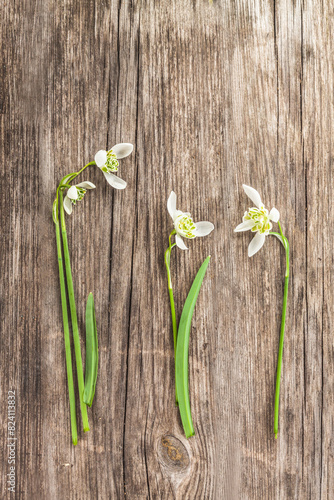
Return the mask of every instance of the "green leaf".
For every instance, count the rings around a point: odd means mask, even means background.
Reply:
[[[187,438],[191,437],[194,433],[193,425],[190,406],[188,380],[188,360],[189,340],[192,318],[198,295],[208,266],[211,256],[208,256],[201,266],[194,280],[184,305],[179,325],[178,332],[176,352],[176,384],[180,414],[185,434]]]
[[[85,378],[85,383],[83,400],[88,406],[92,406],[96,386],[98,367],[98,345],[96,321],[93,294],[90,293],[87,300],[86,311],[86,355]]]

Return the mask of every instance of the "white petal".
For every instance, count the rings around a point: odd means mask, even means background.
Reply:
[[[113,187],[117,189],[125,189],[127,185],[127,183],[122,179],[111,173],[109,173],[103,172],[104,175],[108,183]]]
[[[250,243],[248,247],[248,256],[251,257],[261,249],[264,244],[265,240],[265,235],[260,233],[257,233]]]
[[[256,190],[253,188],[244,184],[243,183],[243,188],[247,196],[250,198],[257,208],[261,208],[260,207],[262,204],[261,197],[257,190]]]
[[[100,150],[96,153],[95,158],[95,162],[99,168],[102,168],[105,164],[107,161],[107,152],[104,150]]]
[[[121,143],[112,147],[112,152],[116,154],[117,159],[121,159],[126,157],[132,153],[133,149],[133,145],[130,143]]]
[[[78,194],[77,191],[76,186],[72,186],[68,189],[67,194],[68,198],[75,200],[78,198]]]
[[[255,224],[253,220],[246,220],[238,225],[234,230],[234,232],[238,232],[250,230],[254,225]]]
[[[214,225],[210,222],[206,221],[203,221],[195,223],[196,229],[196,233],[195,231],[196,237],[201,237],[205,236],[209,234],[213,231],[214,227]]]
[[[269,214],[269,219],[276,223],[277,222],[278,222],[280,215],[279,211],[275,208],[272,208]]]
[[[97,188],[96,187],[92,182],[88,181],[83,181],[85,182],[82,182],[78,184],[77,183],[77,187],[81,187],[88,190],[91,189]]]
[[[182,250],[186,250],[188,249],[184,243],[182,238],[177,234],[175,236],[175,241],[177,246]]]
[[[65,208],[66,213],[70,215],[72,212],[73,205],[70,198],[66,195],[66,196],[63,202],[64,210]]]
[[[176,195],[174,191],[172,191],[168,199],[167,206],[168,211],[173,220],[175,219],[176,209]]]

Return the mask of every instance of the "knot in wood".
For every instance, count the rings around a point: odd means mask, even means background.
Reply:
[[[182,472],[188,468],[190,461],[188,453],[185,447],[179,439],[171,435],[167,435],[162,437],[159,443],[159,451],[160,457],[163,463],[167,468],[171,469],[171,472]]]

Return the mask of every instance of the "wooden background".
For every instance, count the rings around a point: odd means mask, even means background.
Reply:
[[[1,498],[36,499],[333,499],[334,486],[333,209],[334,109],[334,8],[331,0],[163,0],[159,1],[91,0],[4,0],[1,4],[1,76],[0,80],[1,132],[1,251],[0,422]],[[112,190],[96,167],[83,176],[97,185],[67,220],[81,336],[84,340],[84,307],[89,290],[95,295],[100,351],[100,366],[95,402],[89,413],[91,433],[79,433],[78,447],[71,446],[62,323],[54,227],[50,211],[59,179],[93,159],[96,151],[122,141],[134,143],[134,154],[121,162],[120,176],[129,182],[126,191]],[[200,263],[211,253],[212,259],[195,311],[190,346],[190,373],[191,399],[196,436],[186,441],[173,400],[174,375],[172,335],[163,256],[171,226],[165,203],[172,188],[178,194],[178,207],[193,214],[195,220],[211,220],[217,228],[209,237],[189,242],[189,252],[175,251],[172,260],[178,314]],[[257,187],[269,208],[276,206],[291,247],[291,277],[281,391],[279,440],[275,441],[272,433],[274,390],[283,289],[284,253],[277,240],[269,239],[259,254],[249,260],[246,249],[252,235],[232,233],[250,203],[241,189],[242,182]],[[7,391],[15,389],[17,397],[17,434],[16,495],[6,493],[7,456]]]

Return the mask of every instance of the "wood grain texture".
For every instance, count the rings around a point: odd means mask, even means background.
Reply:
[[[218,0],[150,1],[7,0],[1,4],[1,49],[0,108],[1,132],[1,248],[0,424],[1,498],[56,499],[332,499],[334,489],[334,421],[333,274],[334,44],[334,10],[331,0]],[[134,154],[121,162],[119,175],[129,183],[125,191],[112,190],[94,167],[83,177],[97,185],[67,220],[82,347],[84,353],[84,310],[89,291],[94,293],[100,350],[99,373],[94,403],[89,416],[92,431],[84,436],[79,426],[79,445],[71,446],[64,346],[55,241],[51,210],[57,184],[64,175],[92,160],[96,151],[122,141],[134,143]],[[199,265],[209,253],[213,256],[195,310],[191,335],[189,376],[195,437],[186,441],[174,401],[173,343],[163,256],[171,226],[165,205],[171,189],[178,194],[178,208],[191,211],[196,220],[211,220],[217,228],[209,237],[189,242],[189,252],[173,251],[172,268],[178,316]],[[269,239],[259,254],[248,260],[247,251],[250,235],[232,233],[248,206],[241,184],[248,183],[260,190],[266,205],[279,208],[284,231],[290,242],[292,260],[281,391],[279,440],[273,440],[273,409],[280,319],[283,293],[284,255],[277,240]],[[14,388],[17,396],[16,494],[10,496],[7,487],[7,393]]]

